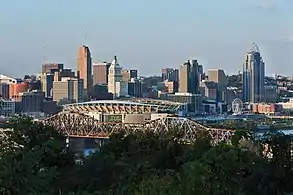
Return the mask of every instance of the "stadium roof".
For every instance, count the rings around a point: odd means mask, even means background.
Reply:
[[[69,104],[64,105],[63,108],[64,111],[87,112],[94,112],[115,113],[140,113],[151,112],[168,111],[175,112],[183,108],[185,104],[180,103],[176,102],[157,100],[142,98],[129,98],[131,99],[117,100],[105,100],[91,101],[79,103]]]

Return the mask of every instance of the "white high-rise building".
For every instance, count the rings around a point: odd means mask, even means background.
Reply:
[[[128,95],[128,83],[122,81],[122,68],[118,63],[117,58],[115,55],[114,58],[109,68],[108,81],[108,92],[113,94],[113,99],[118,98],[116,97],[124,96]]]

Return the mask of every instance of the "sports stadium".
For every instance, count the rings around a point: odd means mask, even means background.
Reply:
[[[97,120],[103,122],[112,122],[135,123],[143,123],[150,120],[153,120],[157,117],[162,117],[162,115],[183,115],[186,109],[186,104],[175,102],[158,100],[146,98],[127,98],[129,99],[111,100],[103,100],[84,102],[81,103],[67,104],[63,106],[63,112],[72,112],[85,114],[95,118]]]

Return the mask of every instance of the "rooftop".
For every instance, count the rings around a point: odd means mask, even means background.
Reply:
[[[103,112],[111,112],[116,110],[116,112],[137,112],[136,108],[140,107],[139,110],[145,110],[145,109],[142,108],[146,108],[147,112],[158,111],[176,111],[184,107],[185,104],[181,103],[162,100],[157,100],[146,98],[127,98],[129,99],[113,100],[105,100],[91,101],[79,103],[69,104],[63,105],[63,110],[66,111],[70,111],[74,110],[80,112],[90,112],[88,111],[98,112],[102,111]],[[133,111],[128,111],[129,109]]]

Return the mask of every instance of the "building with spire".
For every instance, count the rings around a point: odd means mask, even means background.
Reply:
[[[117,56],[114,56],[114,58],[109,68],[108,81],[108,92],[113,94],[113,99],[123,96],[127,96],[128,94],[128,82],[124,82],[122,79],[122,68],[118,63]]]
[[[79,78],[83,80],[84,88],[84,92],[87,92],[84,94],[87,94],[87,97],[90,97],[93,85],[92,76],[92,62],[91,53],[88,46],[83,45],[83,46],[78,49],[77,69],[77,74]]]
[[[260,51],[258,46],[254,43],[253,43],[251,48],[247,53],[245,57],[245,61],[243,65],[243,101],[246,102],[250,102],[254,103],[263,102],[265,101],[265,64],[260,54]]]

